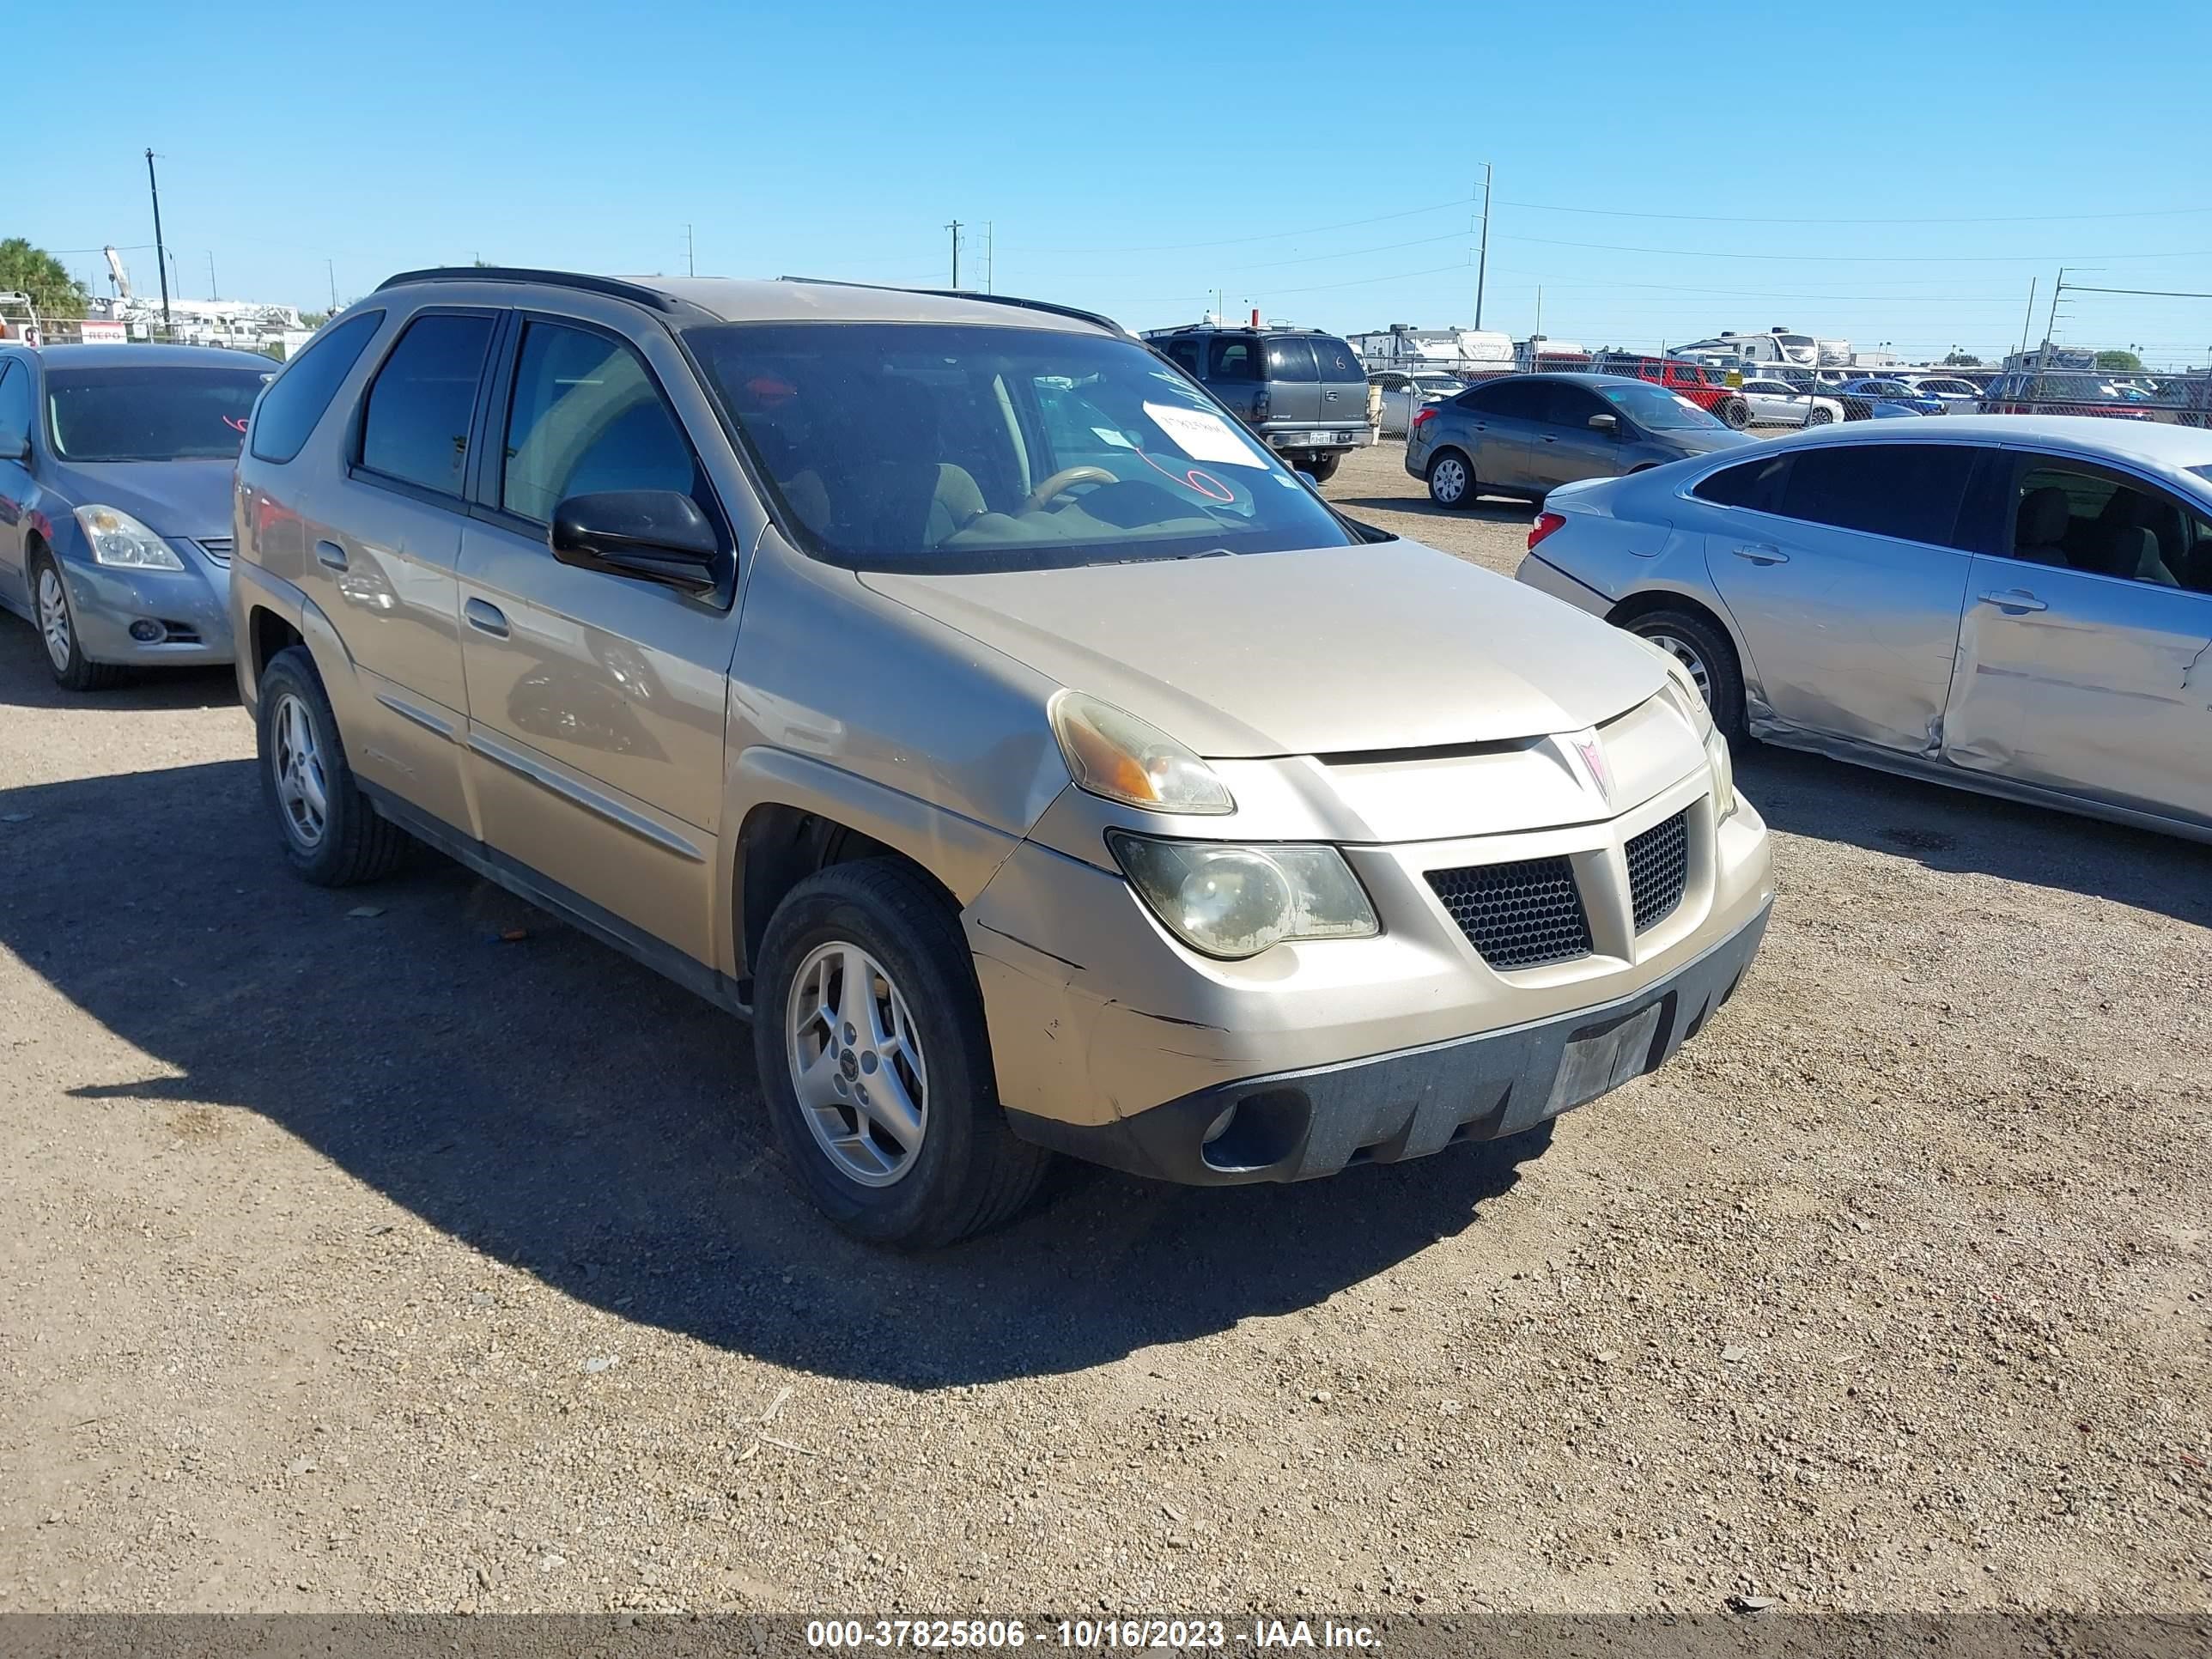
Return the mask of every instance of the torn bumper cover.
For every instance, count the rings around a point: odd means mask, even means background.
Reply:
[[[1084,1126],[1008,1108],[1016,1133],[1048,1147],[1141,1176],[1190,1184],[1220,1185],[1300,1180],[1331,1175],[1356,1162],[1392,1162],[1428,1155],[1448,1146],[1517,1134],[1659,1066],[1699,1030],[1741,983],[1764,933],[1769,912],[1764,905],[1739,930],[1664,977],[1618,1000],[1513,1027],[1315,1068],[1247,1077],[1199,1090],[1113,1121]]]

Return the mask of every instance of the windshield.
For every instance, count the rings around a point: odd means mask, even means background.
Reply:
[[[1723,422],[1699,407],[1656,386],[1638,382],[1598,383],[1595,389],[1610,403],[1644,428],[1660,430],[1702,429],[1720,427]]]
[[[1133,342],[1051,329],[987,325],[808,322],[709,325],[685,331],[712,389],[736,424],[792,525],[816,556],[854,568],[933,572],[1062,567],[1218,553],[1243,554],[1352,544],[1353,536],[1312,493],[1176,369]]]
[[[105,368],[48,368],[47,383],[50,428],[57,457],[76,462],[124,462],[236,458],[253,403],[268,375],[249,368],[222,367],[117,366]]]

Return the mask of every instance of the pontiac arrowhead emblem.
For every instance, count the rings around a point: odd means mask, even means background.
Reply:
[[[1613,780],[1609,764],[1596,732],[1593,729],[1571,736],[1568,741],[1581,759],[1592,782],[1607,805],[1611,804],[1613,793]]]

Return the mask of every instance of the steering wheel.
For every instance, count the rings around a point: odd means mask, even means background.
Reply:
[[[1045,479],[1032,492],[1023,505],[1023,512],[1039,511],[1055,497],[1078,483],[1114,483],[1119,482],[1115,475],[1097,465],[1080,465],[1065,468]]]

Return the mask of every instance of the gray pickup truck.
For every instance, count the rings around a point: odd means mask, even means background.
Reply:
[[[1149,331],[1144,337],[1229,407],[1284,460],[1322,482],[1333,476],[1345,451],[1369,443],[1367,374],[1346,342],[1334,337],[1308,330],[1207,325]]]

